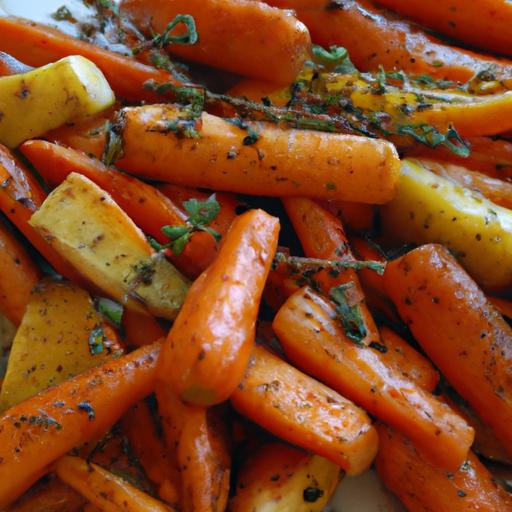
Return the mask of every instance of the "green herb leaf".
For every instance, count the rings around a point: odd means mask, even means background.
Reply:
[[[186,245],[189,241],[191,236],[191,232],[190,231],[173,241],[170,245],[170,247],[174,253],[174,254],[178,256],[182,254],[186,246]]]
[[[74,18],[71,12],[67,6],[63,5],[62,5],[52,14],[51,15],[52,18],[58,21],[74,21]]]
[[[358,344],[361,344],[368,333],[363,320],[361,309],[359,304],[354,305],[350,305],[346,294],[347,290],[355,285],[351,282],[331,289],[329,295],[336,305],[336,309],[339,319],[348,338]]]
[[[203,226],[198,226],[198,229],[205,232],[209,234],[218,242],[220,242],[222,235],[212,228]]]
[[[115,327],[120,328],[122,319],[123,311],[123,306],[120,304],[107,298],[99,298],[97,301],[97,306],[99,313],[109,320]]]
[[[183,205],[185,210],[189,215],[188,222],[195,227],[208,225],[216,218],[220,211],[221,207],[216,199],[216,195],[212,194],[207,200],[201,201],[194,198],[184,202]]]
[[[184,225],[182,226],[165,226],[161,229],[162,233],[173,241],[176,240],[181,237],[188,233],[189,233],[190,229],[188,226]]]

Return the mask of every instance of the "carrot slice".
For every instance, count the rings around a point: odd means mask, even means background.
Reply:
[[[503,444],[509,455],[512,455],[512,432],[509,426],[512,421],[512,385],[509,377],[512,358],[510,343],[512,339],[512,329],[492,306],[484,294],[446,249],[439,245],[432,244],[423,246],[388,264],[385,275],[386,290],[398,309],[399,313],[427,354],[456,390],[493,429],[497,437]]]

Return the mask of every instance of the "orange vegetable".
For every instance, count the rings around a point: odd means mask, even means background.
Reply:
[[[500,179],[493,178],[481,173],[467,169],[465,167],[444,162],[439,162],[432,160],[427,160],[422,158],[418,161],[429,170],[442,177],[450,179],[464,187],[477,192],[484,196],[491,201],[506,208],[512,208],[512,183],[507,182]]]
[[[4,225],[0,223],[0,310],[14,325],[20,325],[27,304],[29,300],[30,293],[40,278],[40,273],[38,269],[31,260],[29,256],[24,248],[7,229]]]
[[[122,5],[122,12],[130,17],[146,33],[163,32],[168,24],[179,14],[193,15],[199,36],[198,43],[191,45],[171,45],[169,51],[187,59],[230,71],[242,75],[288,84],[292,83],[301,70],[310,53],[311,41],[306,27],[288,12],[272,8],[262,2],[249,0],[125,0]]]
[[[6,53],[0,51],[0,77],[5,76],[22,73],[28,72],[31,68],[20,62],[10,55]]]
[[[498,297],[488,296],[489,302],[504,316],[512,320],[512,302]]]
[[[162,380],[169,383],[174,391],[187,402],[203,405],[212,405],[226,400],[234,390],[243,376],[255,340],[255,326],[261,296],[277,245],[279,221],[260,210],[252,210],[242,215],[235,220],[224,240],[216,260],[191,286],[183,306],[170,332],[161,357],[159,375]],[[173,370],[179,368],[179,373]]]
[[[386,70],[403,70],[417,75],[425,74],[462,82],[469,80],[477,72],[494,65],[497,76],[510,78],[512,62],[449,46],[407,21],[398,19],[379,9],[367,0],[351,0],[342,2],[321,0],[266,0],[269,4],[282,8],[290,8],[295,10],[299,19],[305,23],[311,33],[313,41],[325,47],[336,45],[344,47],[349,51],[352,60],[358,69],[365,71],[374,70],[381,64]]]
[[[420,387],[415,382],[404,377],[403,372],[397,369],[395,364],[389,365],[387,361],[392,355],[384,356],[380,353],[388,348],[376,342],[368,348],[349,340],[337,319],[334,307],[319,295],[307,288],[303,288],[289,299],[278,312],[272,325],[287,356],[295,364],[359,405],[372,414],[392,425],[409,436],[420,450],[434,463],[450,470],[456,469],[466,458],[474,437],[474,431],[464,420],[443,403]]]
[[[410,512],[475,512],[508,512],[512,510],[512,497],[497,485],[485,467],[474,454],[470,452],[467,460],[457,471],[447,472],[426,461],[416,450],[410,441],[397,432],[383,425],[379,425],[379,451],[376,462],[376,467],[379,475],[387,487],[397,495]]]
[[[512,338],[512,329],[492,306],[476,284],[443,246],[433,244],[423,246],[388,264],[385,275],[386,290],[398,309],[399,313],[427,354],[455,389],[493,429],[496,436],[503,444],[509,455],[512,455],[512,432],[509,426],[512,421],[512,385],[509,375],[512,362],[512,352],[509,343]]]
[[[119,167],[133,173],[180,185],[267,196],[303,196],[327,199],[340,199],[373,203],[384,203],[392,198],[398,181],[400,165],[395,148],[389,142],[350,135],[290,129],[286,130],[264,123],[248,123],[259,135],[253,145],[247,131],[222,119],[203,112],[201,126],[198,130],[200,138],[179,137],[166,128],[169,122],[178,120],[179,110],[173,105],[152,105],[122,109],[120,127],[124,142],[124,153],[117,163]]]
[[[26,167],[5,147],[0,144],[0,183],[6,184],[0,188],[0,209],[31,243],[60,274],[73,281],[80,283],[82,279],[73,267],[60,257],[47,243],[39,233],[33,228],[28,223],[32,215],[46,198],[46,194]],[[4,18],[0,18],[0,25]]]
[[[498,53],[512,56],[512,37],[510,30],[512,23],[512,5],[506,0],[473,0],[469,2],[462,0],[438,0],[432,3],[419,0],[379,0],[380,4],[396,11],[400,14],[411,18],[434,30],[443,34],[452,39],[457,39],[470,45]]]
[[[230,455],[227,440],[218,411],[184,403],[165,385],[158,385],[157,390],[157,399],[170,455],[179,469],[180,481],[180,504],[184,512],[224,512],[228,499],[230,475]]]
[[[123,312],[122,321],[122,328],[128,343],[130,345],[139,347],[150,344],[166,336],[166,332],[155,317],[126,308]]]
[[[55,469],[59,478],[75,489],[104,512],[117,512],[121,510],[125,512],[171,512],[170,508],[135,487],[120,477],[113,474],[97,465],[78,457],[65,456],[56,463]]]
[[[140,349],[130,354],[79,375],[57,386],[48,389],[8,410],[0,419],[0,507],[5,507],[48,471],[49,465],[74,447],[104,434],[132,404],[147,396],[153,389],[156,377],[156,362],[162,345],[158,343]]]
[[[283,200],[284,207],[300,240],[305,253],[307,257],[335,261],[355,261],[351,251],[348,240],[341,222],[328,211],[312,200],[300,198],[288,198]],[[364,295],[356,271],[352,269],[346,269],[333,276],[331,271],[324,270],[314,276],[315,280],[319,282],[324,293],[329,294],[330,288],[349,283],[353,284],[351,292],[356,298],[351,305],[359,305],[362,321],[366,334],[362,342],[367,345],[374,341],[380,340],[378,330],[365,302]]]
[[[326,201],[322,205],[334,215],[341,219],[341,220],[348,230],[355,231],[369,231],[373,229],[375,222],[376,214],[375,207],[369,204],[345,201]]]
[[[103,49],[84,41],[67,35],[59,30],[30,21],[12,17],[0,17],[0,31],[2,37],[0,41],[0,51],[4,51],[31,66],[38,67],[48,64],[70,55],[80,55],[89,59],[96,64],[104,74],[115,93],[122,98],[133,101],[148,100],[158,101],[159,97],[153,92],[144,88],[145,81],[153,80],[159,83],[166,83],[179,84],[169,73],[143,64],[119,54]]]
[[[232,404],[240,413],[284,440],[322,456],[339,465],[349,474],[354,475],[364,472],[370,465],[377,451],[377,437],[376,432],[365,412],[339,394],[296,369],[264,349],[257,346],[254,350],[243,380],[231,397]]]

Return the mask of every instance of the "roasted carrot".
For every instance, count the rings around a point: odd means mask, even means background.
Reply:
[[[488,296],[488,301],[505,317],[512,319],[512,302],[499,297]]]
[[[20,73],[24,73],[32,69],[21,62],[20,62],[10,55],[6,53],[0,51],[0,76],[6,76]]]
[[[300,240],[305,253],[307,257],[335,261],[341,261],[354,260],[342,223],[328,211],[310,199],[298,198],[285,198],[283,202],[285,209]],[[380,339],[378,330],[364,299],[364,295],[356,271],[352,269],[332,272],[332,269],[322,271],[314,277],[320,284],[324,293],[328,294],[331,288],[348,283],[352,283],[351,295],[359,298],[357,303],[352,303],[351,306],[358,306],[362,317],[362,323],[365,334],[360,342],[367,345]]]
[[[86,500],[63,482],[53,476],[51,480],[47,482],[37,484],[14,503],[6,509],[6,512],[75,512],[82,509],[86,502]]]
[[[166,332],[157,320],[157,319],[149,315],[128,309],[125,309],[122,317],[122,328],[128,344],[134,346],[138,347],[150,344],[166,336]]]
[[[168,24],[179,14],[193,15],[200,39],[193,45],[171,45],[169,51],[187,59],[230,71],[240,75],[244,75],[285,84],[292,84],[310,53],[311,43],[309,33],[304,25],[288,12],[273,8],[262,2],[247,0],[125,0],[122,5],[122,12],[130,16],[133,21],[149,35],[154,31],[162,33]]]
[[[58,477],[88,499],[92,503],[105,512],[117,512],[121,510],[128,512],[170,512],[170,508],[137,488],[126,481],[95,464],[89,462],[79,457],[65,456],[56,463],[55,468]]]
[[[171,456],[178,464],[181,485],[180,490],[180,504],[184,512],[222,512],[226,506],[229,492],[230,470],[230,457],[228,443],[217,411],[213,408],[207,409],[203,407],[186,404],[166,385],[158,385],[157,390],[157,398],[163,426]]]
[[[497,485],[486,468],[472,452],[457,471],[447,472],[425,460],[409,440],[394,430],[383,425],[379,425],[379,451],[376,462],[376,467],[379,475],[387,487],[397,495],[410,512],[471,512],[475,511],[488,512],[508,512],[512,510],[512,499],[509,494]]]
[[[397,69],[420,75],[425,73],[437,77],[463,82],[469,80],[476,73],[494,65],[497,76],[510,78],[512,62],[449,46],[407,21],[397,19],[385,11],[379,9],[367,0],[351,0],[344,2],[320,0],[267,0],[267,3],[277,7],[294,9],[299,19],[305,23],[311,33],[313,41],[325,47],[336,45],[346,47],[355,66],[364,71],[377,69],[380,64],[387,70]]]
[[[452,180],[464,187],[477,192],[484,196],[491,201],[506,208],[512,209],[512,184],[501,179],[493,178],[481,173],[466,168],[462,166],[438,161],[423,159],[418,159],[422,165],[432,172],[438,175]]]
[[[325,201],[323,204],[324,207],[336,216],[339,217],[348,230],[355,231],[368,231],[373,230],[376,216],[375,206],[369,204],[346,201]]]
[[[57,386],[50,388],[10,409],[0,419],[0,507],[4,507],[15,499],[33,483],[48,471],[50,464],[76,446],[104,434],[121,416],[129,407],[149,394],[155,385],[157,360],[161,345],[156,343],[82,374]]]
[[[336,392],[301,372],[261,347],[257,346],[254,350],[243,380],[230,399],[236,409],[242,414],[284,440],[290,442],[328,459],[342,467],[349,474],[354,475],[364,472],[370,465],[377,450],[377,435],[365,412]]]
[[[6,52],[30,66],[39,67],[71,55],[82,55],[95,63],[104,74],[116,94],[122,98],[133,101],[148,100],[156,100],[160,97],[154,92],[144,87],[145,83],[151,80],[161,84],[166,83],[180,85],[169,73],[140,63],[134,60],[70,36],[56,29],[30,21],[13,17],[0,17],[0,30],[2,37],[0,44],[0,51]]]
[[[426,2],[419,0],[379,0],[380,5],[390,8],[403,15],[411,18],[434,30],[451,38],[459,40],[473,47],[484,49],[500,54],[512,55],[512,37],[510,33],[510,27],[512,23],[512,7],[507,0],[475,0],[468,2],[461,0],[439,0],[434,3]]]
[[[159,375],[162,380],[169,383],[174,391],[187,402],[203,405],[212,405],[226,400],[234,390],[243,376],[255,340],[255,325],[261,296],[277,245],[280,221],[260,210],[252,210],[242,215],[235,220],[225,238],[216,261],[194,283],[189,291],[184,304],[170,332],[161,357]]]
[[[333,305],[310,289],[304,288],[290,297],[277,314],[272,325],[287,356],[295,364],[359,405],[372,414],[394,426],[411,437],[419,449],[434,463],[450,470],[456,469],[465,459],[474,437],[473,429],[458,415],[442,402],[419,386],[415,382],[404,377],[403,372],[397,369],[395,364],[389,365],[386,360],[394,354],[380,354],[388,348],[376,342],[369,347],[357,344],[347,338],[341,323],[336,318],[337,314]]]
[[[385,274],[386,290],[396,305],[402,318],[408,325],[418,342],[455,389],[493,429],[497,437],[503,444],[509,455],[512,455],[512,432],[509,427],[512,417],[512,390],[509,376],[512,356],[509,343],[512,338],[512,329],[492,306],[480,289],[445,248],[439,245],[431,244],[423,246],[388,264]]]
[[[20,325],[27,304],[29,300],[30,292],[37,283],[40,277],[40,273],[23,247],[1,222],[0,225],[0,310],[14,325]]]
[[[157,485],[160,497],[166,501],[170,498],[169,504],[177,506],[177,493],[171,498],[168,491],[169,486],[175,487],[179,485],[179,475],[176,469],[173,470],[173,463],[168,459],[167,448],[164,440],[153,417],[147,402],[141,401],[133,406],[123,417],[120,424],[122,432],[127,436],[132,451],[143,468],[149,479]]]
[[[44,239],[28,223],[32,215],[43,202],[46,197],[45,193],[32,175],[19,159],[12,154],[6,147],[0,145],[0,181],[3,185],[0,189],[0,209],[7,217],[22,233],[30,242],[61,275],[75,282],[81,282],[82,280],[78,273],[48,245]],[[5,18],[0,18],[0,22]]]
[[[198,130],[199,138],[185,138],[169,131],[166,126],[178,121],[179,110],[173,105],[155,105],[122,109],[120,127],[124,143],[124,153],[117,163],[119,167],[133,173],[180,185],[267,196],[304,196],[325,199],[340,199],[382,204],[392,198],[399,177],[399,162],[395,148],[389,142],[356,136],[294,129],[286,130],[264,123],[250,123],[250,132],[222,119],[203,112],[201,126]]]
[[[271,82],[247,79],[235,84],[228,92],[231,96],[240,97],[244,97],[254,101],[260,102],[264,98],[269,98],[274,105],[284,107],[290,99],[290,88]]]
[[[421,354],[402,338],[389,328],[384,326],[380,328],[381,344],[386,349],[381,349],[381,359],[395,372],[402,374],[403,378],[414,383],[418,387],[428,392],[433,392],[439,381],[439,373],[433,366],[430,361]]]

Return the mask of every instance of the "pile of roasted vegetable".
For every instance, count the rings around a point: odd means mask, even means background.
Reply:
[[[0,16],[0,509],[11,512],[146,512],[174,510],[184,512],[320,512],[326,507],[343,476],[358,476],[373,467],[387,488],[412,512],[512,511],[512,187],[512,3],[505,0],[379,0],[379,6],[363,0],[149,0],[84,0],[95,22],[84,23],[64,4],[52,16],[75,27],[80,38],[18,17]]]

